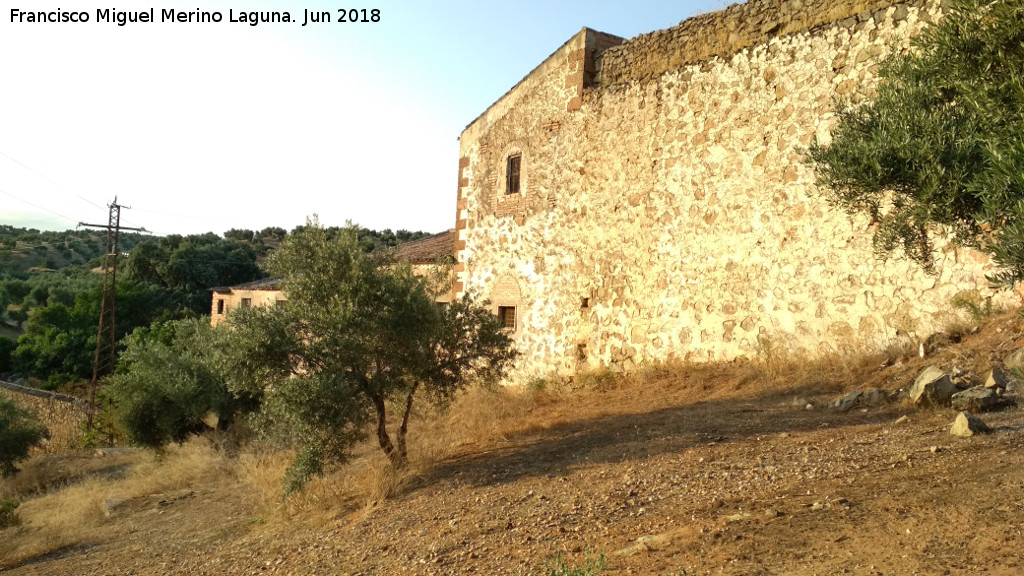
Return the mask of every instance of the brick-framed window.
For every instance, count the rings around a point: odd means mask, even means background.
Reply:
[[[217,314],[222,315],[225,313],[225,303],[224,299],[218,299],[217,302]]]
[[[249,308],[252,306],[252,302],[251,298],[242,298],[241,301],[240,306],[243,308]]]
[[[522,157],[522,153],[513,153],[508,156],[506,160],[506,179],[505,194],[519,194],[521,191],[521,179]]]
[[[516,306],[498,306],[498,316],[503,325],[503,328],[511,331],[515,331],[517,322],[516,311]]]

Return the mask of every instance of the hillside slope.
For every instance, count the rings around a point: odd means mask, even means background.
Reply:
[[[1024,344],[1016,316],[994,320],[959,341],[918,356],[827,357],[814,362],[797,359],[681,367],[625,378],[597,377],[566,387],[517,392],[472,393],[444,416],[426,416],[414,424],[414,471],[399,481],[385,471],[372,448],[364,447],[351,464],[286,503],[277,496],[284,456],[245,452],[231,456],[198,439],[170,452],[160,464],[141,452],[35,460],[4,489],[26,493],[61,475],[79,476],[68,489],[44,488],[18,508],[26,524],[0,533],[11,549],[0,556],[6,574],[541,574],[557,554],[567,566],[605,555],[605,566],[592,574],[1020,574],[1024,566],[1024,409],[1014,406],[982,415],[995,433],[964,439],[949,435],[953,409],[916,409],[901,401],[842,412],[825,407],[845,391],[875,386],[892,391],[908,385],[927,364],[968,369],[978,379],[987,365]]]

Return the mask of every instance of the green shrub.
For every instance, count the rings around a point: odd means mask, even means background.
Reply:
[[[999,310],[993,310],[992,298],[982,298],[980,294],[976,291],[965,291],[955,295],[950,303],[956,309],[965,311],[976,321],[980,321],[993,316]]]
[[[138,330],[126,339],[127,345],[121,356],[117,372],[104,389],[104,397],[111,402],[115,421],[132,442],[153,448],[160,448],[170,443],[181,443],[192,433],[205,430],[204,417],[212,412],[222,421],[230,420],[235,408],[235,402],[219,369],[219,357],[224,347],[220,341],[225,332],[214,330],[204,318],[174,321],[146,330]],[[172,335],[168,341],[168,330]]]
[[[71,374],[61,373],[56,373],[49,376],[41,387],[43,389],[53,391],[60,389],[64,385],[79,379],[77,376]]]
[[[21,524],[21,517],[17,514],[16,509],[20,504],[17,500],[10,498],[0,499],[0,529],[18,526]]]
[[[587,554],[582,565],[569,564],[559,553],[547,562],[544,574],[547,576],[592,576],[599,573],[607,568],[606,556],[601,552],[596,558]]]
[[[49,433],[46,427],[38,421],[34,414],[17,406],[6,394],[0,393],[0,476],[11,476],[17,471],[16,463],[27,458],[31,448],[49,437]]]
[[[5,336],[0,336],[0,372],[9,372],[11,369],[11,356],[17,345],[14,340]],[[2,315],[3,310],[0,310],[0,315]]]

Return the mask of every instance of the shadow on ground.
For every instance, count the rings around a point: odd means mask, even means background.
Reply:
[[[617,414],[561,424],[541,430],[511,435],[506,446],[453,458],[438,464],[422,479],[425,486],[444,479],[476,486],[504,484],[530,477],[566,476],[578,467],[613,463],[682,452],[696,446],[737,442],[760,436],[891,422],[906,410],[901,404],[882,405],[864,412],[857,410],[845,413],[822,407],[806,410],[801,402],[794,406],[793,399],[820,393],[820,389],[810,387],[776,391],[755,398],[710,400],[638,413]]]

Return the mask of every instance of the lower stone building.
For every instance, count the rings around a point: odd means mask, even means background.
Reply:
[[[218,287],[212,289],[211,326],[215,327],[222,322],[231,311],[240,308],[246,308],[254,306],[276,306],[283,305],[288,301],[283,291],[281,279],[264,279],[228,287]]]
[[[454,230],[449,230],[444,232],[399,245],[394,252],[396,260],[408,263],[417,276],[431,276],[431,283],[435,302],[443,304],[451,302],[452,296],[451,264],[453,264]],[[287,298],[283,288],[283,280],[278,278],[253,281],[233,286],[212,288],[211,325],[215,327],[222,322],[230,312],[236,309],[254,306],[281,306],[286,304]]]
[[[435,235],[399,245],[395,251],[395,258],[400,261],[409,263],[417,276],[430,277],[428,284],[429,288],[433,293],[434,301],[440,304],[450,303],[453,295],[452,286],[454,282],[452,268],[454,264],[454,243],[455,233],[454,228]]]

